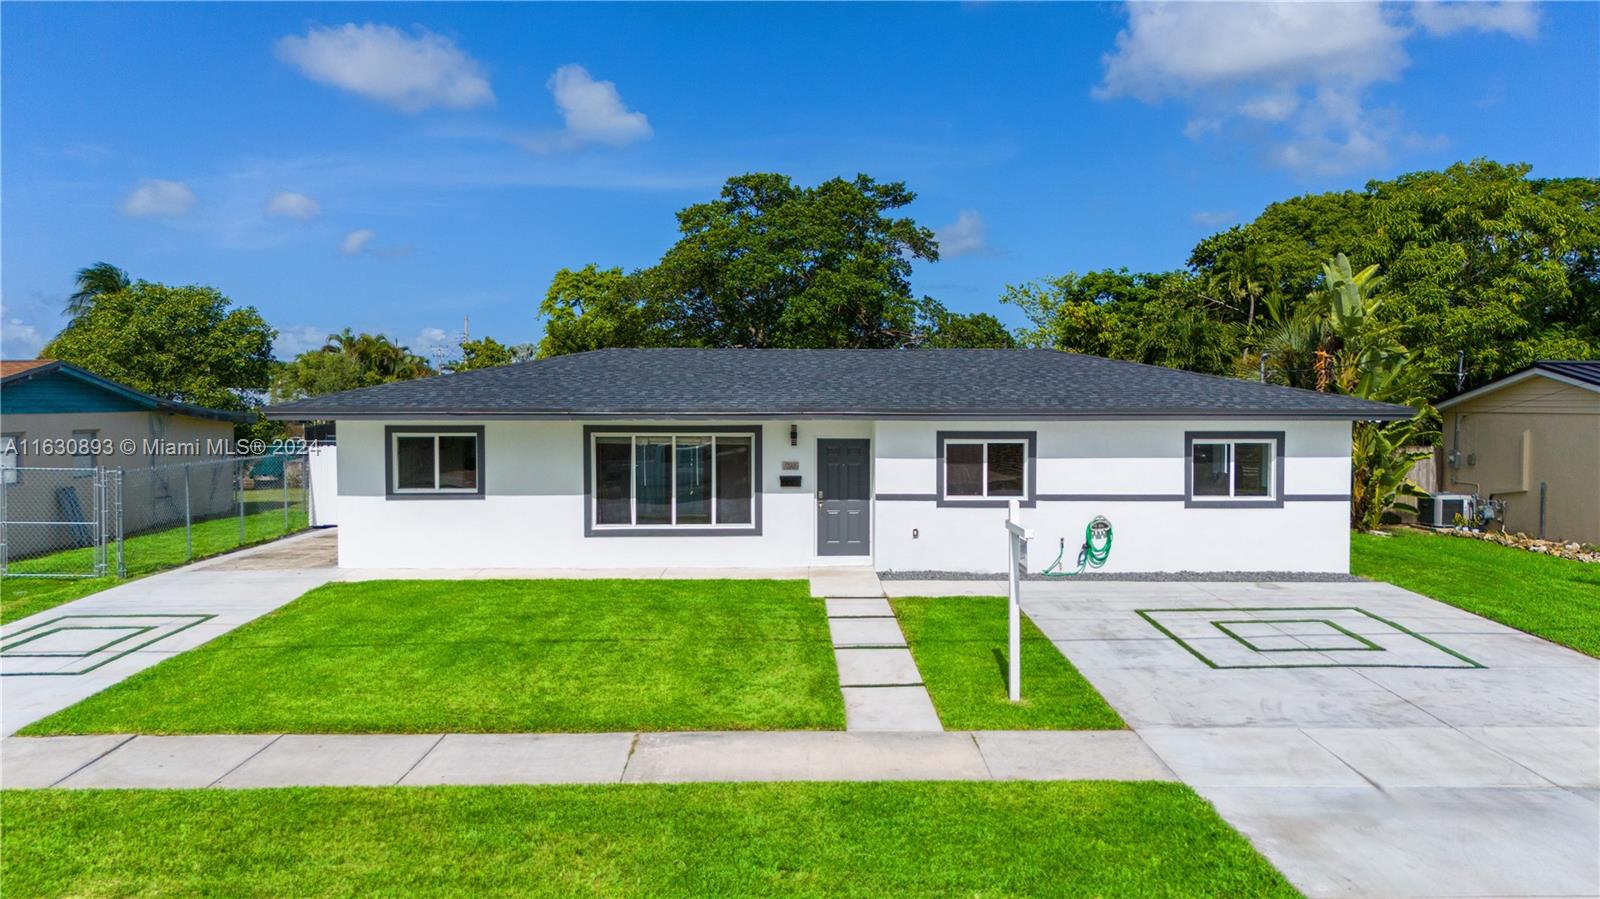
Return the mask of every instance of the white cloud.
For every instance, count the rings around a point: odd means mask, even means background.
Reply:
[[[347,23],[341,26],[310,28],[304,36],[290,35],[277,41],[278,58],[298,69],[306,78],[414,113],[434,107],[469,108],[494,103],[495,97],[481,64],[459,48],[452,40],[418,27],[409,35],[389,25]]]
[[[1291,84],[1310,80],[1366,84],[1397,76],[1408,61],[1401,44],[1406,31],[1376,3],[1150,3],[1128,4],[1128,26],[1116,36],[1116,50],[1104,57],[1105,76],[1095,95],[1106,98],[1129,96],[1152,103],[1168,97],[1187,97],[1200,90],[1252,83]]]
[[[187,213],[195,201],[195,195],[189,187],[182,182],[159,179],[142,179],[123,201],[121,209],[124,214],[131,217],[178,217]]]
[[[1191,215],[1191,220],[1197,224],[1209,227],[1217,227],[1235,222],[1238,218],[1237,211],[1231,210],[1197,211]]]
[[[371,242],[376,236],[376,232],[371,229],[359,229],[348,232],[339,244],[339,251],[346,255],[358,255],[367,251]]]
[[[1538,9],[1533,3],[1509,0],[1505,2],[1417,2],[1411,9],[1413,19],[1429,35],[1446,36],[1468,30],[1490,33],[1499,32],[1525,39],[1532,39],[1537,35],[1540,17]]]
[[[297,325],[279,329],[273,348],[275,357],[286,360],[291,359],[307,351],[319,349],[326,343],[328,336],[333,330],[307,325]]]
[[[654,132],[644,113],[627,110],[613,82],[595,80],[583,65],[569,64],[556,69],[546,84],[565,122],[565,128],[557,134],[534,135],[517,140],[528,149],[544,152],[554,149],[574,149],[593,142],[618,147],[652,138]]]
[[[8,359],[34,359],[47,341],[44,335],[34,326],[14,317],[6,316],[0,319],[0,357]]]
[[[321,212],[320,204],[314,199],[302,193],[284,191],[273,195],[267,202],[264,210],[266,215],[291,218],[304,221],[314,218]]]
[[[1375,84],[1398,80],[1411,63],[1404,43],[1420,30],[1443,35],[1469,28],[1531,36],[1537,25],[1537,12],[1524,4],[1433,3],[1408,7],[1374,3],[1147,3],[1127,3],[1127,26],[1116,36],[1114,49],[1103,57],[1104,79],[1092,92],[1099,99],[1131,98],[1150,104],[1174,101],[1190,107],[1184,134],[1194,141],[1236,131],[1265,137],[1269,161],[1306,174],[1333,175],[1385,164],[1391,147],[1411,148],[1439,141],[1406,132],[1395,110],[1368,108],[1366,95]]]
[[[987,225],[980,213],[975,210],[961,210],[954,222],[936,229],[935,234],[938,244],[941,258],[953,258],[965,255],[981,254],[991,252],[987,239]]]

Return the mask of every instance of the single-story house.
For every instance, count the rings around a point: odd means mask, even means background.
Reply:
[[[1436,404],[1443,417],[1444,463],[1440,468],[1439,492],[1472,494],[1505,501],[1503,524],[1507,530],[1556,539],[1600,544],[1600,361],[1540,361],[1527,368]]]
[[[95,514],[94,469],[105,468],[124,471],[122,502],[125,533],[135,533],[162,522],[182,521],[185,486],[181,475],[169,476],[177,463],[200,463],[230,457],[234,448],[234,425],[251,420],[249,413],[205,408],[156,397],[57,359],[0,360],[0,481],[4,486],[5,549],[11,560],[80,544],[84,527],[16,524],[11,522],[83,521]],[[218,468],[220,475],[191,479],[188,496],[195,519],[228,512],[234,505],[233,478]]]
[[[1004,516],[1013,499],[1037,535],[1029,563],[1035,571],[1051,563],[1062,536],[1073,559],[1089,519],[1104,514],[1116,530],[1109,571],[1347,571],[1351,422],[1410,417],[1406,407],[1050,350],[846,350],[610,349],[343,392],[269,407],[271,419],[337,421],[340,559],[343,566],[409,568],[873,565],[879,571],[1001,572],[1005,567]]]

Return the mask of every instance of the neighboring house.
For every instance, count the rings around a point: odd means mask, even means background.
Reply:
[[[135,533],[162,520],[183,520],[184,485],[182,475],[168,476],[174,464],[205,462],[230,456],[235,424],[251,420],[247,413],[209,409],[161,399],[61,361],[38,359],[0,361],[0,481],[4,481],[5,521],[81,521],[94,515],[93,468],[121,469],[124,473],[122,501],[125,533]],[[82,544],[83,527],[8,524],[5,543],[9,559]],[[218,470],[219,477],[208,471],[188,485],[192,514],[197,518],[225,512],[235,504],[232,477]]]
[[[1504,524],[1507,530],[1556,539],[1600,544],[1600,361],[1540,361],[1528,368],[1437,404],[1443,418],[1444,463],[1440,468],[1439,492],[1470,493],[1505,501]]]
[[[1407,407],[1048,350],[785,350],[613,349],[349,391],[270,407],[274,420],[337,420],[340,565],[358,567],[670,567],[870,564],[880,571],[1003,572],[1005,506],[1017,498],[1036,537],[1029,562],[1034,571],[1050,564],[1063,537],[1072,562],[1091,516],[1104,514],[1116,528],[1110,571],[1347,571],[1351,421],[1410,417]]]

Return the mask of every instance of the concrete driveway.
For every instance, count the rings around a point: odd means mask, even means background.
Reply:
[[[277,608],[335,577],[339,570],[332,567],[336,535],[331,529],[310,532],[128,582],[5,625],[0,633],[0,734],[6,735],[104,689],[175,654],[192,649]]]
[[[1025,583],[1025,611],[1177,774],[1209,800],[1310,896],[1595,896],[1600,886],[1600,661],[1387,584],[1375,583],[1118,583]]]

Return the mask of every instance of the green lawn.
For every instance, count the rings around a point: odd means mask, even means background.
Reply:
[[[327,584],[240,629],[149,669],[27,728],[26,733],[164,733],[589,732],[649,730],[843,729],[842,700],[823,607],[803,581],[473,580],[464,581],[385,581]]]
[[[0,888],[7,898],[65,895],[363,896],[367,895],[704,896],[1297,896],[1297,892],[1196,794],[1179,784],[1099,782],[630,785],[594,787],[306,788],[285,790],[5,791],[0,798],[6,829],[6,857]]]
[[[1352,573],[1376,580],[1385,581],[1600,658],[1600,565],[1561,559],[1471,539],[1400,528],[1385,538],[1364,533],[1352,533]]]
[[[271,540],[309,527],[308,515],[300,490],[292,494],[287,531],[280,490],[250,491],[244,515],[245,532],[241,542],[240,519],[233,516],[196,523],[193,529],[193,559],[199,559]],[[122,583],[117,577],[110,576],[73,578],[0,577],[0,623],[9,622]],[[136,578],[190,562],[184,527],[180,526],[127,537],[124,541],[124,557],[128,578]],[[93,571],[93,552],[91,548],[67,550],[9,564],[12,573]],[[108,549],[108,567],[114,570],[116,564],[114,547]]]
[[[1118,715],[1036,626],[1024,616],[1022,636],[1022,702],[1014,705],[1007,699],[1007,603],[1004,598],[982,597],[895,599],[892,604],[943,726],[948,730],[1115,729],[1126,727]]]

